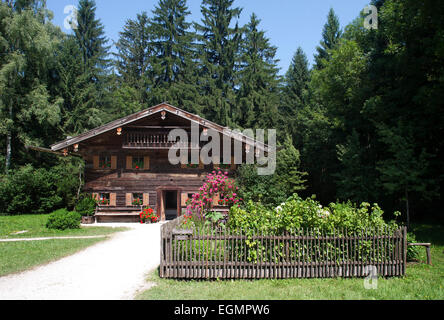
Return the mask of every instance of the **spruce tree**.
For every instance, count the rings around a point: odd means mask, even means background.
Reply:
[[[285,76],[285,85],[283,91],[285,102],[288,108],[294,107],[298,107],[303,106],[307,99],[306,95],[310,78],[310,73],[308,64],[308,60],[302,48],[300,46],[296,52],[293,58],[290,66]]]
[[[147,107],[149,101],[148,96],[148,90],[150,83],[150,72],[152,68],[150,60],[153,54],[153,49],[150,43],[150,29],[149,31],[150,22],[146,12],[137,15],[135,20],[130,19],[126,21],[124,28],[116,45],[117,51],[115,63],[117,73],[118,81],[117,85],[119,89],[134,91],[135,95],[131,100],[137,101],[142,106]]]
[[[91,81],[90,72],[84,72],[84,67],[82,63],[82,52],[74,36],[67,35],[58,48],[57,67],[59,82],[58,81],[57,91],[64,101],[62,111],[61,128],[63,135],[59,138],[63,140],[67,136],[75,135],[101,125],[104,119],[98,104],[98,89],[95,83]]]
[[[308,102],[308,86],[310,78],[310,73],[307,58],[303,50],[299,46],[293,58],[290,66],[285,76],[284,83],[282,90],[280,112],[282,118],[281,122],[283,125],[282,130],[291,135],[294,141],[300,144],[301,140],[300,133],[297,127],[299,123],[298,118],[301,111],[306,105]]]
[[[327,18],[327,22],[324,26],[322,36],[322,41],[320,42],[320,46],[316,47],[317,53],[315,56],[315,69],[321,69],[325,67],[325,63],[329,61],[330,57],[329,51],[335,47],[342,35],[342,32],[340,26],[339,20],[334,11],[332,7],[328,14]]]
[[[85,73],[90,73],[91,80],[97,82],[101,80],[100,78],[107,74],[110,63],[108,56],[109,46],[107,46],[108,39],[106,39],[103,26],[99,19],[96,19],[96,5],[94,0],[80,0],[77,15],[77,28],[74,30],[76,38],[82,54],[82,63]]]
[[[195,33],[190,31],[191,23],[187,22],[187,18],[190,14],[185,0],[160,0],[157,7],[153,10],[153,17],[150,24],[150,44],[153,50],[153,54],[150,59],[152,67],[152,74],[150,77],[153,81],[151,89],[151,104],[156,104],[166,101],[179,106],[191,112],[199,113],[198,100],[198,92],[196,86],[196,66]]]
[[[201,7],[201,11],[203,16],[202,23],[195,25],[198,32],[200,42],[199,51],[199,56],[200,64],[199,69],[200,77],[199,81],[202,100],[201,104],[205,106],[204,112],[205,116],[214,121],[223,125],[230,125],[236,111],[234,107],[235,99],[235,92],[236,70],[238,58],[239,42],[241,35],[241,31],[236,23],[235,28],[231,27],[232,22],[239,17],[242,9],[233,6],[234,0],[203,0]]]
[[[80,52],[80,65],[82,68],[77,80],[79,87],[78,89],[71,88],[71,90],[80,90],[80,92],[71,92],[70,95],[78,95],[80,98],[76,106],[75,114],[82,114],[82,109],[86,107],[88,119],[75,128],[71,133],[76,134],[93,128],[100,124],[108,121],[112,118],[109,108],[112,104],[109,93],[110,92],[109,73],[110,61],[108,57],[109,46],[106,45],[108,41],[105,36],[104,28],[100,20],[96,18],[96,8],[95,1],[91,0],[80,0],[79,3],[77,17],[77,27],[74,31],[74,36]]]
[[[277,48],[270,45],[269,40],[265,35],[265,32],[259,29],[260,21],[254,13],[251,16],[250,21],[245,27],[245,39],[243,39],[241,47],[241,60],[239,76],[241,78],[239,82],[240,86],[238,97],[238,101],[239,110],[235,121],[244,128],[275,128],[279,101],[278,84],[279,82],[277,61],[275,57]]]

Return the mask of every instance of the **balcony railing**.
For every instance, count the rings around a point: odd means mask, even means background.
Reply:
[[[199,148],[199,145],[192,145],[191,142],[178,144],[179,138],[176,142],[169,139],[169,134],[167,133],[128,132],[124,134],[123,148],[128,149],[169,149],[176,145],[177,145],[181,148]]]

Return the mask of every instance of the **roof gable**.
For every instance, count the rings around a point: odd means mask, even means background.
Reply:
[[[245,135],[234,132],[230,129],[217,124],[201,117],[178,108],[167,103],[163,103],[158,105],[114,121],[72,138],[70,138],[52,145],[51,148],[54,151],[59,151],[102,134],[130,124],[145,118],[165,111],[195,123],[203,127],[214,130],[233,139],[243,142],[251,146],[253,146],[265,151],[268,151],[268,146]]]

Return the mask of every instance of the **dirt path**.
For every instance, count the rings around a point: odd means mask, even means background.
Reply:
[[[160,224],[150,225],[132,224],[123,226],[132,228],[130,230],[112,235],[111,239],[88,248],[76,254],[26,272],[0,278],[0,300],[131,300],[138,291],[145,289],[149,286],[145,280],[148,273],[158,267],[160,260]]]

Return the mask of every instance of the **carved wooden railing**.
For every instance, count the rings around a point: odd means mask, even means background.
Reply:
[[[161,133],[139,132],[128,132],[124,134],[123,148],[129,149],[169,149],[177,144],[181,148],[199,148],[199,145],[193,145],[190,143],[184,143],[178,144],[178,139],[177,141],[173,141],[169,139],[169,133]]]

